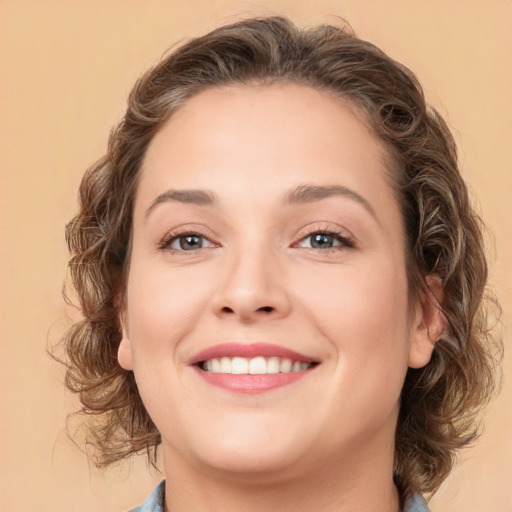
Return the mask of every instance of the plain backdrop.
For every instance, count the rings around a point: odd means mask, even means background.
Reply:
[[[310,0],[239,1],[229,0],[121,1],[46,1],[0,0],[0,167],[1,342],[0,347],[0,511],[5,512],[85,512],[122,511],[141,503],[162,475],[148,470],[141,459],[102,474],[89,467],[86,457],[65,435],[65,416],[77,407],[76,399],[65,392],[62,383],[63,370],[46,355],[47,344],[56,343],[69,323],[61,295],[67,257],[63,234],[64,224],[76,211],[76,191],[83,171],[104,152],[110,127],[121,117],[129,90],[140,73],[157,60],[169,46],[222,24],[249,15],[286,14],[300,24],[337,23],[340,16],[349,21],[359,36],[373,42],[417,73],[430,102],[445,115],[459,145],[461,166],[479,204],[480,212],[494,233],[496,251],[491,251],[491,280],[505,308],[504,322],[512,309],[512,228],[510,205],[512,192],[511,151],[511,50],[512,4],[511,0],[377,1]],[[430,504],[434,512],[512,512],[512,358],[507,354],[504,362],[505,380],[502,392],[487,411],[484,433],[476,447],[462,455],[463,460]]]

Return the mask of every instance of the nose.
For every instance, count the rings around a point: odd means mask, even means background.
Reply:
[[[257,250],[247,250],[234,256],[230,261],[226,262],[222,281],[217,288],[212,304],[216,315],[226,319],[235,319],[243,323],[248,324],[287,317],[291,310],[291,302],[286,285],[286,276],[278,257],[267,248],[263,247]]]

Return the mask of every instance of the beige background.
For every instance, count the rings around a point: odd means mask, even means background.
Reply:
[[[338,15],[348,19],[360,36],[370,40],[417,72],[430,101],[445,114],[460,146],[462,168],[480,203],[482,213],[496,236],[497,256],[492,266],[492,281],[508,314],[512,311],[512,225],[510,211],[512,180],[510,169],[511,129],[511,70],[510,66],[512,3],[508,0],[386,1],[299,0],[251,1],[220,0],[198,1],[38,1],[0,1],[1,126],[0,173],[1,334],[0,355],[0,511],[122,511],[141,502],[161,475],[150,474],[141,460],[103,474],[89,469],[86,458],[66,437],[64,430],[65,415],[77,405],[61,386],[62,370],[45,355],[46,342],[56,342],[68,323],[60,296],[67,256],[63,238],[63,226],[76,210],[76,192],[83,170],[104,152],[109,128],[122,114],[127,93],[138,75],[176,41],[193,36],[240,15],[285,13],[301,23],[330,22]],[[505,362],[506,382],[502,393],[488,411],[484,435],[431,503],[434,512],[512,512],[512,358],[508,356]]]

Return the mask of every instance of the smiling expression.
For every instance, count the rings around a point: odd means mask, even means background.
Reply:
[[[420,366],[427,363],[431,353],[422,326],[422,307],[410,305],[406,275],[403,222],[384,162],[385,149],[356,111],[334,96],[299,85],[284,84],[268,86],[237,86],[209,89],[186,101],[152,140],[144,159],[134,207],[132,251],[122,320],[123,336],[119,352],[120,365],[134,372],[143,402],[162,435],[164,459],[185,461],[196,467],[235,472],[283,471],[308,472],[323,464],[340,463],[380,452],[391,458],[401,390],[408,365]]]

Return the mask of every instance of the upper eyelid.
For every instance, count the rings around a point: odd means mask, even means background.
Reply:
[[[164,234],[161,238],[163,239],[168,238],[166,239],[194,234],[200,235],[208,239],[215,238],[215,236],[207,226],[201,224],[189,223],[191,224],[186,223],[172,228],[167,229]]]
[[[316,234],[324,233],[333,235],[337,236],[354,241],[356,240],[356,237],[347,229],[339,225],[333,226],[328,223],[320,221],[321,222],[311,223],[306,227],[301,229],[296,236],[296,241],[300,241],[309,236]]]

